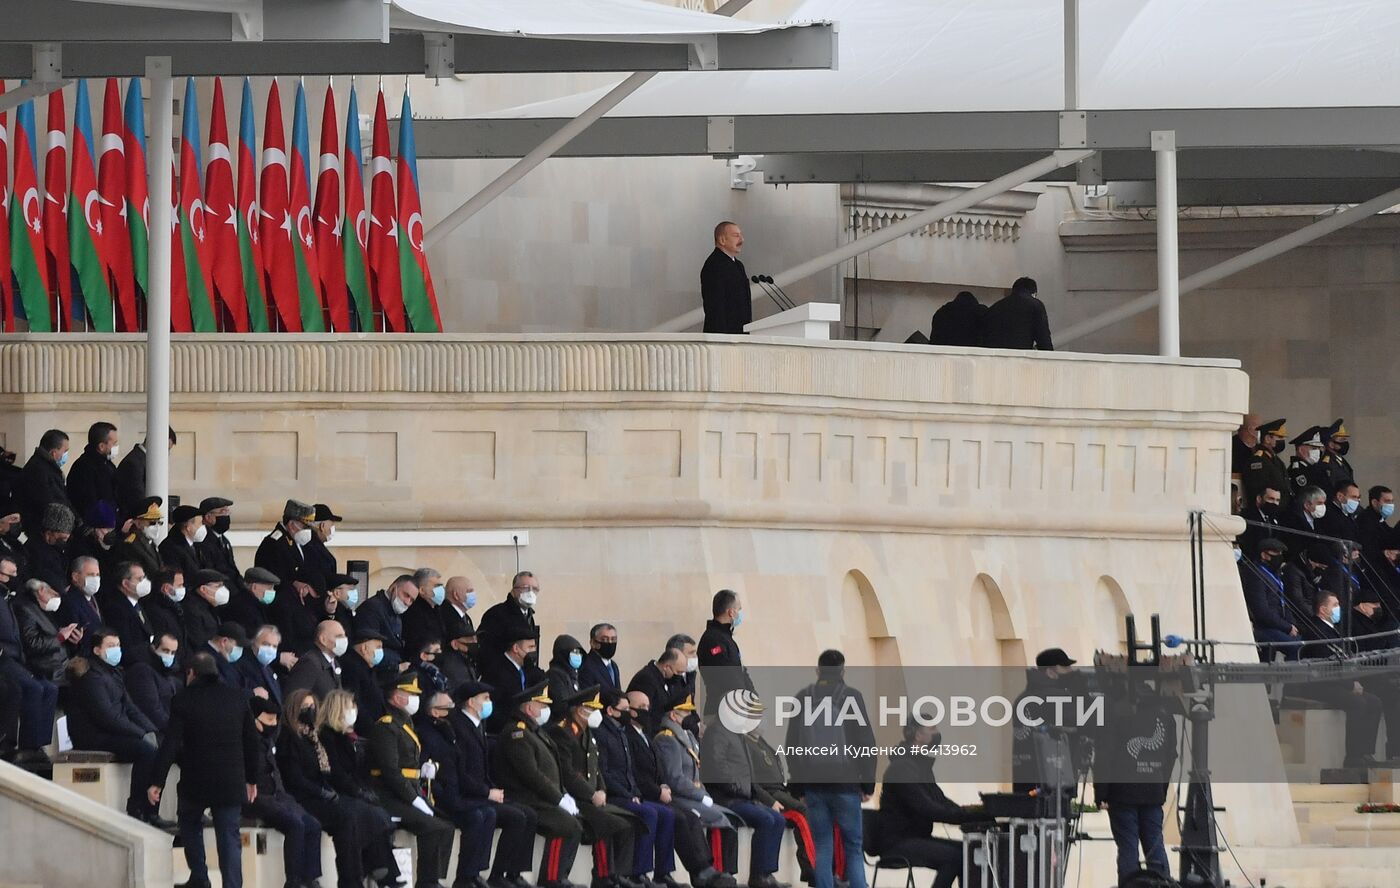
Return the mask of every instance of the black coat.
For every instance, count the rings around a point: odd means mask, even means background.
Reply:
[[[1125,700],[1110,700],[1104,726],[1095,742],[1094,774],[1096,801],[1114,804],[1160,806],[1165,803],[1172,772],[1177,756],[1177,725],[1174,715],[1181,710],[1153,696],[1142,696],[1134,705]]]
[[[491,788],[495,788],[491,771],[490,745],[483,726],[475,725],[459,708],[453,710],[448,719],[457,737],[457,747],[462,756],[462,766],[458,776],[463,796],[474,799],[487,799]]]
[[[157,548],[164,567],[179,569],[183,574],[187,587],[193,587],[195,573],[210,566],[204,563],[198,546],[189,542],[182,533],[177,530],[168,535]],[[225,580],[230,580],[226,575]]]
[[[375,673],[358,653],[352,652],[341,660],[342,674],[341,678],[343,688],[353,694],[357,701],[358,715],[355,731],[364,735],[371,726],[387,713],[387,705],[384,694]]]
[[[98,597],[104,623],[117,632],[124,652],[124,656],[133,656],[149,650],[153,640],[154,623],[146,613],[144,602],[151,597],[133,602],[118,591],[114,594],[99,593]]]
[[[335,663],[330,662],[318,647],[302,654],[287,676],[284,689],[287,694],[300,689],[308,689],[317,700],[323,700],[331,691],[345,687],[343,662],[337,657]],[[351,653],[346,659],[359,659],[358,654]]]
[[[1252,624],[1255,629],[1273,629],[1287,634],[1302,617],[1291,612],[1285,592],[1283,580],[1270,570],[1247,562],[1241,562],[1239,571],[1248,612]]]
[[[21,579],[40,579],[60,594],[68,584],[68,564],[61,549],[45,542],[41,535],[31,533],[27,538],[23,548],[26,564]]]
[[[303,549],[303,575],[302,579],[323,595],[326,593],[329,579],[332,575],[339,573],[338,561],[321,540],[313,534],[312,538]]]
[[[610,663],[604,661],[601,655],[594,651],[590,651],[585,654],[584,661],[579,671],[579,681],[581,686],[585,687],[599,684],[600,689],[621,688],[621,674],[615,660]]]
[[[138,739],[157,730],[156,726],[135,703],[127,689],[122,671],[94,657],[87,658],[88,668],[71,686],[66,705],[69,733],[76,748],[105,748],[114,738]]]
[[[277,668],[277,660],[270,666],[263,665],[256,655],[256,647],[252,647],[234,666],[240,680],[242,688],[250,694],[255,690],[260,688],[266,691],[270,700],[281,707],[284,701],[284,694]]]
[[[937,345],[974,347],[982,344],[984,333],[983,327],[987,310],[970,292],[963,292],[936,310],[932,318],[929,344]]]
[[[598,751],[599,764],[607,795],[611,798],[629,799],[642,797],[640,787],[636,779],[631,750],[624,727],[614,720],[605,716],[599,728],[592,732]]]
[[[883,848],[890,848],[907,839],[925,839],[930,838],[934,822],[958,824],[978,819],[945,795],[934,778],[932,758],[910,753],[890,757],[881,790],[878,816],[880,843]]]
[[[104,501],[116,508],[116,465],[106,456],[98,452],[94,445],[87,445],[81,455],[75,460],[68,473],[66,484],[67,493],[72,506],[79,518],[85,518],[90,508],[98,502]]]
[[[117,499],[122,516],[129,517],[140,512],[140,502],[146,497],[146,452],[144,444],[136,444],[118,464],[114,478]]]
[[[140,564],[154,584],[156,575],[162,569],[163,563],[156,546],[140,532],[138,531],[129,534],[115,543],[112,550],[112,559],[114,563],[128,561]],[[187,585],[193,582],[193,576],[186,576],[182,579]]]
[[[0,595],[0,658],[6,658],[20,663],[24,663],[24,647],[19,626],[10,601]]]
[[[1382,517],[1378,511],[1368,506],[1356,515],[1357,536],[1366,557],[1374,563],[1383,558],[1382,551],[1390,543],[1392,530]]]
[[[650,732],[645,727],[641,732],[629,725],[624,732],[628,745],[632,767],[632,771],[641,799],[649,801],[658,801],[660,797],[660,787],[664,781],[655,749],[650,739]]]
[[[183,619],[187,639],[188,649],[190,652],[206,649],[209,641],[216,635],[221,620],[213,606],[194,589],[187,587],[187,595],[182,603]]]
[[[404,658],[417,661],[417,653],[428,639],[435,638],[442,641],[442,628],[441,617],[436,608],[420,597],[415,599],[401,617]]]
[[[477,783],[466,774],[466,763],[456,731],[446,719],[439,722],[427,717],[419,717],[414,720],[415,730],[421,742],[421,759],[436,761],[438,771],[432,782],[433,807],[441,815],[451,818],[482,806],[487,800],[467,794],[467,786]]]
[[[65,625],[69,623],[75,623],[89,636],[99,628],[105,624],[105,611],[101,610],[102,604],[95,596],[90,600],[83,591],[70,585],[62,590],[60,610],[55,614],[56,625]]]
[[[152,625],[152,635],[157,638],[168,633],[178,639],[180,656],[183,658],[188,652],[188,634],[185,628],[184,607],[182,603],[177,603],[157,589],[143,600],[142,605]],[[187,590],[185,601],[189,601],[189,594]]]
[[[984,317],[984,345],[993,348],[1054,350],[1045,306],[1037,297],[1027,294],[1006,295],[989,307]]]
[[[13,608],[24,646],[24,658],[31,672],[37,676],[61,684],[66,684],[65,670],[68,662],[68,654],[63,644],[57,639],[57,628],[50,614],[43,611],[31,595],[24,594],[14,599]]]
[[[315,801],[332,801],[344,788],[349,796],[355,797],[358,787],[351,775],[345,775],[338,788],[335,770],[322,771],[313,742],[293,727],[283,725],[278,738],[276,753],[278,768],[288,792],[300,802]]]
[[[654,734],[661,726],[661,721],[668,707],[667,702],[668,696],[666,680],[653,660],[643,667],[633,676],[626,689],[629,693],[635,691],[643,693],[647,696],[650,706],[644,726],[649,736]]]
[[[230,602],[218,610],[221,620],[231,621],[240,625],[251,639],[261,627],[271,622],[268,612],[268,608],[249,591],[244,587],[240,589],[229,582]]]
[[[482,663],[482,680],[492,687],[493,714],[486,724],[487,730],[493,734],[499,731],[512,717],[512,698],[524,688],[538,681],[539,670],[531,667],[527,664],[524,668],[524,678],[522,683],[521,672],[504,654],[498,654],[496,659]]]
[[[204,540],[195,546],[200,560],[205,567],[220,572],[226,579],[229,587],[236,598],[239,591],[246,591],[246,586],[242,579],[242,573],[238,567],[232,547],[226,537],[209,528]]]
[[[172,700],[170,721],[157,755],[153,779],[155,785],[164,786],[171,765],[179,763],[181,771],[178,793],[181,807],[241,806],[247,801],[246,785],[258,783],[261,768],[259,740],[243,690],[220,684],[215,677],[205,677],[185,688]]]
[[[706,715],[713,714],[717,709],[719,701],[729,691],[740,688],[754,689],[752,682],[742,663],[742,656],[733,634],[733,626],[710,619],[698,643],[699,670],[706,687],[704,710]]]
[[[439,665],[449,681],[449,689],[453,690],[468,681],[476,680],[479,676],[475,655],[460,653],[451,647],[451,640],[477,634],[470,614],[459,615],[450,602],[445,602],[436,609],[440,617],[441,632],[444,642],[442,655],[439,659]]]
[[[21,506],[22,527],[31,538],[40,534],[41,523],[46,506],[51,503],[58,503],[73,508],[67,493],[63,471],[45,452],[36,447],[33,453],[23,467],[18,483],[18,496]]]
[[[752,298],[749,278],[742,262],[736,258],[732,258],[716,247],[707,258],[701,269],[701,294],[705,318],[703,333],[744,334],[744,326],[752,321]]]
[[[171,703],[174,697],[184,686],[183,678],[177,667],[167,670],[153,653],[148,652],[142,657],[138,651],[131,666],[123,667],[128,691],[137,706],[158,731],[165,732],[169,721]],[[128,656],[124,647],[124,660]]]
[[[478,655],[478,665],[484,675],[487,671],[485,664],[498,658],[504,653],[508,646],[504,639],[517,630],[526,629],[533,635],[539,648],[540,631],[537,625],[533,608],[522,608],[509,594],[505,601],[499,602],[486,610],[478,625],[479,650]]]
[[[278,595],[273,607],[299,599],[292,584],[297,581],[309,582],[304,572],[305,562],[304,547],[298,547],[291,535],[287,533],[281,523],[261,541],[255,555],[254,565],[268,570],[279,578]]]
[[[1278,521],[1273,517],[1265,514],[1256,507],[1251,505],[1245,508],[1241,513],[1240,517],[1250,522],[1258,522],[1247,524],[1245,530],[1236,540],[1246,558],[1258,558],[1258,545],[1264,539],[1277,536]]]
[[[385,638],[383,645],[384,655],[379,668],[387,672],[394,672],[404,657],[403,630],[403,622],[400,616],[393,611],[388,591],[372,596],[355,611],[356,638],[366,632],[373,632]]]

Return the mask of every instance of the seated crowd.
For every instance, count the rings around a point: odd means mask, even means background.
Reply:
[[[118,431],[111,423],[96,423],[65,479],[69,438],[59,430],[47,431],[22,469],[0,458],[0,756],[40,770],[62,714],[75,749],[105,751],[132,767],[126,814],[181,834],[193,886],[209,886],[202,833],[206,811],[213,822],[224,886],[240,885],[239,818],[252,817],[283,834],[287,886],[319,886],[322,833],[332,837],[339,886],[401,885],[390,843],[395,828],[416,836],[416,884],[442,885],[456,844],[455,888],[530,888],[525,876],[537,867],[541,888],[571,888],[568,876],[581,843],[591,844],[596,888],[676,888],[677,856],[695,888],[733,888],[738,867],[736,828],[753,828],[749,888],[787,888],[776,880],[782,835],[792,828],[804,881],[825,888],[849,874],[853,888],[865,888],[858,845],[833,851],[831,825],[814,838],[801,788],[789,785],[782,757],[758,734],[743,735],[745,778],[715,785],[700,778],[705,726],[693,700],[702,663],[738,665],[733,633],[742,605],[734,592],[717,592],[699,653],[695,639],[681,633],[664,640],[660,654],[630,675],[619,667],[617,629],[599,622],[584,643],[566,634],[554,639],[548,664],[538,665],[540,580],[521,570],[506,596],[473,621],[478,599],[472,580],[424,567],[367,595],[327,546],[341,518],[328,506],[291,500],[244,569],[227,538],[233,501],[216,496],[174,508],[162,542],[163,501],[144,495],[145,444],[118,463]],[[960,817],[937,808],[938,796],[907,800],[908,840],[927,839],[934,820]],[[166,778],[179,765],[176,824],[158,814]],[[946,847],[935,853],[952,879]],[[545,840],[536,863],[535,835]]]
[[[1329,426],[1314,426],[1290,439],[1283,419],[1262,423],[1248,414],[1234,441],[1233,469],[1239,480],[1234,511],[1248,523],[1235,544],[1246,605],[1262,661],[1336,658],[1400,647],[1400,529],[1388,523],[1396,507],[1392,489],[1376,484],[1362,490],[1347,458],[1350,436],[1340,418]],[[1288,696],[1319,702],[1347,712],[1345,767],[1360,767],[1374,760],[1380,721],[1387,723],[1385,760],[1400,759],[1400,678],[1380,676],[1360,681],[1292,683],[1285,689]],[[1295,452],[1286,467],[1280,455],[1289,443]]]

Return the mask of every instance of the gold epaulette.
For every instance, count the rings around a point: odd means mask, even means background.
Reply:
[[[378,720],[378,723],[383,723],[388,724],[392,723],[392,716],[388,715],[385,715]]]

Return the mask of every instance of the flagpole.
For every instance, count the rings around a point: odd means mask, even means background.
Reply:
[[[147,303],[147,456],[146,495],[161,497],[169,515],[169,459],[168,436],[170,421],[172,256],[171,196],[173,185],[173,109],[174,87],[171,75],[171,58],[167,57],[147,57],[146,75],[151,85],[151,133],[148,160],[152,193],[157,198],[150,203],[149,250],[149,289]]]

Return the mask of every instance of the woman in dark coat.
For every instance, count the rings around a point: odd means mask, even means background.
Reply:
[[[584,658],[584,648],[577,639],[569,635],[560,635],[554,641],[547,674],[548,692],[551,700],[568,700],[575,696],[579,690],[579,681],[578,670]]]

